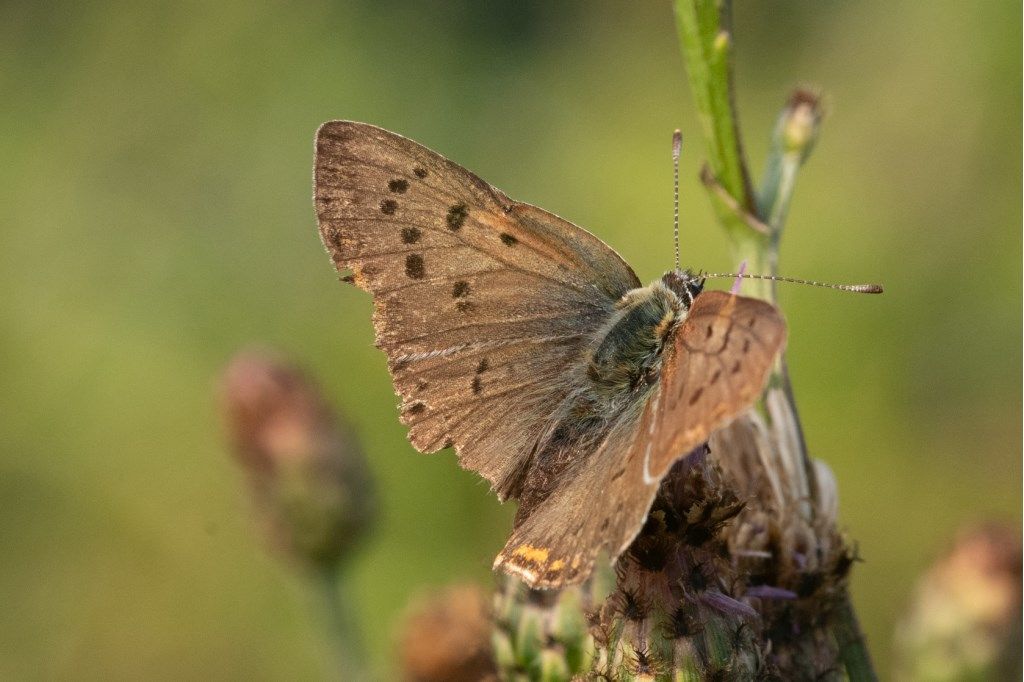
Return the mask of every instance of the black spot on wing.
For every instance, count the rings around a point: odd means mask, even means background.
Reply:
[[[425,267],[423,257],[418,254],[410,254],[406,257],[405,270],[407,276],[412,279],[422,279],[425,275]]]
[[[475,376],[474,377],[471,385],[472,391],[475,395],[479,395],[482,391],[482,382],[479,375]]]
[[[487,357],[483,357],[480,361],[477,367],[476,372],[478,375],[488,370],[489,366],[489,362]]]
[[[428,171],[424,168],[418,166],[413,168],[413,172],[418,178],[422,179],[428,176]]]
[[[450,207],[447,214],[446,221],[448,228],[453,231],[458,231],[462,226],[469,212],[468,207],[464,204],[460,203]]]
[[[455,282],[453,286],[452,295],[453,298],[462,298],[468,295],[470,287],[468,283],[460,280]]]
[[[408,182],[404,179],[394,179],[388,182],[388,187],[391,192],[399,194],[404,193],[408,190]]]
[[[518,243],[518,239],[512,235],[507,233],[500,233],[500,239],[505,245],[510,247],[514,246]]]
[[[408,244],[413,244],[419,242],[422,234],[420,230],[413,226],[402,228],[402,234],[401,234],[403,243]]]
[[[388,215],[393,215],[397,209],[398,205],[396,201],[392,199],[386,199],[381,201],[380,205],[380,209],[383,214]]]

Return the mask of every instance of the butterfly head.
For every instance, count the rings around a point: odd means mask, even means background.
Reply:
[[[662,281],[665,286],[676,294],[685,307],[689,308],[693,301],[701,292],[705,283],[705,279],[702,275],[694,273],[688,269],[682,270],[677,269],[668,272],[662,277]]]

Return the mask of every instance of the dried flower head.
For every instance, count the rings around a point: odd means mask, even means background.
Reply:
[[[638,679],[655,669],[697,679],[814,678],[822,671],[839,669],[841,643],[832,635],[854,553],[835,527],[836,497],[834,480],[825,464],[803,462],[795,427],[777,389],[767,390],[764,415],[753,410],[713,437],[709,446],[678,462],[664,479],[644,527],[616,567],[616,587],[590,624],[596,650],[594,671],[613,679]]]

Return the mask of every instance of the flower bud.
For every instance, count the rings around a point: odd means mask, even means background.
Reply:
[[[221,381],[221,406],[234,456],[248,476],[259,519],[273,545],[301,564],[318,569],[334,570],[369,525],[374,510],[369,477],[361,449],[350,429],[331,409],[313,382],[295,367],[266,351],[246,351],[236,356],[227,366]]]
[[[777,132],[782,148],[787,152],[799,152],[802,160],[806,157],[817,138],[820,122],[823,114],[820,97],[817,93],[805,88],[798,88],[793,91],[787,104],[780,116]]]
[[[930,568],[918,584],[912,606],[898,628],[896,638],[899,678],[908,680],[1021,679],[1021,532],[993,524],[963,532],[950,551]]]
[[[572,586],[559,590],[531,590],[518,579],[510,576],[503,576],[494,599],[494,629],[492,637],[500,678],[507,680],[539,680],[557,682],[573,679],[589,670],[593,655],[593,640],[589,633],[584,615],[593,601],[593,580],[582,586]]]
[[[488,598],[480,588],[472,585],[451,586],[437,594],[414,603],[404,624],[400,639],[400,655],[405,680],[417,682],[476,682],[483,680],[497,679],[491,643],[491,623],[488,611]]]

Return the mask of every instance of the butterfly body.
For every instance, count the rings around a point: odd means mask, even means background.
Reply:
[[[641,528],[661,479],[671,466],[755,401],[786,335],[779,312],[767,303],[720,292],[701,292],[701,279],[675,270],[646,288],[618,255],[592,234],[539,208],[514,201],[473,174],[411,140],[367,124],[333,120],[317,131],[314,198],[323,241],[342,277],[374,294],[376,342],[385,352],[412,445],[425,453],[454,446],[461,464],[488,479],[499,498],[520,501],[513,534],[494,564],[538,587],[557,587],[587,578],[601,550],[616,558]]]
[[[659,373],[659,359],[666,339],[681,319],[684,313],[681,303],[672,292],[661,286],[660,282],[645,288],[631,291],[626,294],[604,333],[598,338],[590,354],[586,372],[596,393],[607,398],[610,403],[617,403],[620,396],[636,394],[649,389],[655,382]]]

